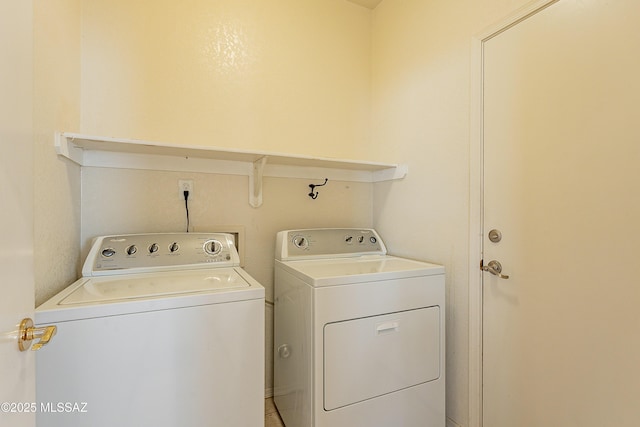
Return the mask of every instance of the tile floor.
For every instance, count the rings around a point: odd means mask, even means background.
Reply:
[[[267,398],[265,401],[265,427],[285,427],[278,413],[272,398]]]

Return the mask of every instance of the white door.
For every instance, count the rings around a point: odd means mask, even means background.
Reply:
[[[560,0],[483,43],[484,167],[483,258],[485,266],[492,260],[500,261],[507,279],[483,272],[483,422],[485,427],[621,427],[640,426],[640,2],[636,0]],[[494,228],[502,233],[501,242],[491,242],[488,233]]]
[[[33,352],[19,352],[17,342],[18,325],[23,317],[33,317],[34,306],[33,259],[33,185],[32,84],[32,1],[0,0],[0,138],[2,153],[0,157],[0,220],[1,227],[0,262],[0,426],[22,427],[35,426],[35,414],[30,412],[34,408],[23,404],[35,402],[35,365]]]

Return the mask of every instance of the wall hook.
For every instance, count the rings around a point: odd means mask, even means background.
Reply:
[[[314,193],[314,189],[317,187],[323,186],[327,184],[328,180],[328,178],[325,178],[325,180],[323,184],[309,184],[310,189],[311,187],[311,192],[307,195],[310,197],[315,200],[318,196],[318,192],[316,190]]]

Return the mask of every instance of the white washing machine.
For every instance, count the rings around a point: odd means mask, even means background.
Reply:
[[[283,231],[277,234],[275,272],[274,400],[286,427],[445,427],[445,304],[444,267],[387,255],[385,245],[374,229],[307,229]]]
[[[36,309],[35,320],[37,325],[57,325],[57,335],[36,354],[36,396],[40,406],[36,421],[39,427],[142,427],[263,426],[264,419],[264,288],[239,266],[239,259],[232,235],[219,233],[185,233],[181,234],[145,234],[100,237],[94,242],[83,268],[83,277]]]

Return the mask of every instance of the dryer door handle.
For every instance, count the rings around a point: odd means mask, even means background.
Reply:
[[[399,322],[397,321],[390,321],[392,322],[387,322],[379,324],[376,327],[376,333],[379,335],[396,331],[399,329]]]

